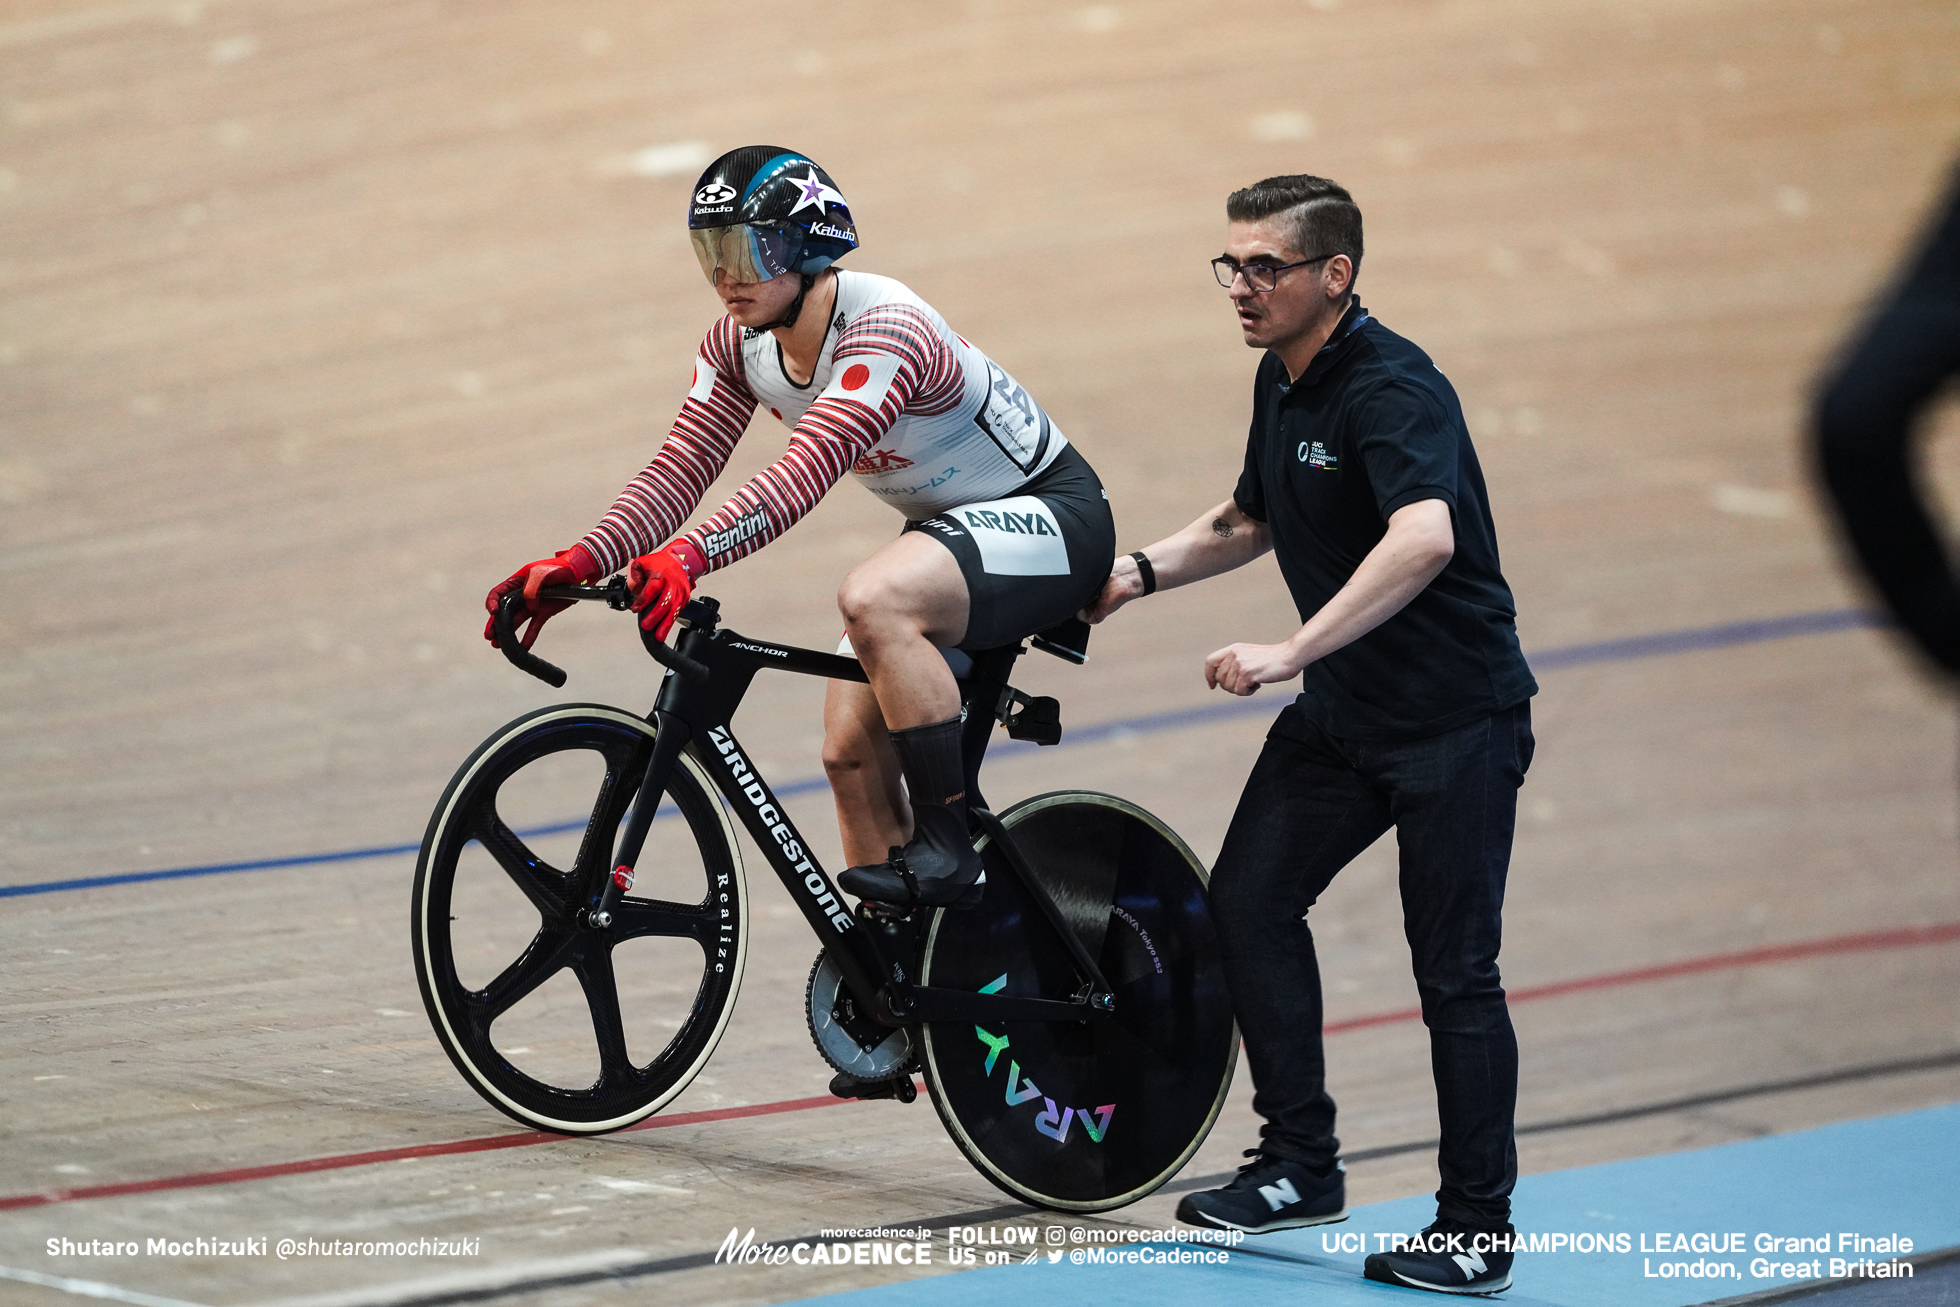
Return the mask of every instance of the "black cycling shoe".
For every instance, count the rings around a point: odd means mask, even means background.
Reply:
[[[1495,1230],[1481,1230],[1441,1218],[1409,1240],[1404,1249],[1368,1255],[1364,1263],[1364,1275],[1367,1279],[1391,1285],[1458,1295],[1489,1295],[1511,1288],[1514,1228],[1508,1224]]]
[[[980,904],[986,878],[980,856],[966,839],[963,823],[946,808],[921,808],[915,811],[916,834],[902,849],[893,847],[887,862],[850,867],[839,876],[839,886],[860,898],[904,908],[919,906],[964,909]]]
[[[1344,1170],[1337,1160],[1332,1170],[1323,1176],[1292,1160],[1266,1156],[1253,1148],[1245,1153],[1252,1158],[1232,1181],[1222,1188],[1188,1194],[1176,1209],[1177,1218],[1189,1224],[1257,1233],[1344,1221],[1349,1217],[1344,1200]]]

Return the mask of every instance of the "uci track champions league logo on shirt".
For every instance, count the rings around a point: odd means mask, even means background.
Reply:
[[[1297,457],[1300,462],[1319,470],[1333,471],[1338,470],[1339,463],[1338,456],[1330,453],[1321,441],[1300,442],[1297,451]]]

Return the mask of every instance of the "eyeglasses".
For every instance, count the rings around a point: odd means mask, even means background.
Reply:
[[[1322,262],[1336,256],[1333,252],[1297,262],[1278,265],[1259,263],[1241,264],[1228,257],[1220,257],[1211,261],[1217,281],[1223,287],[1229,289],[1238,277],[1243,276],[1249,288],[1257,293],[1271,293],[1276,289],[1279,275],[1288,270]]]

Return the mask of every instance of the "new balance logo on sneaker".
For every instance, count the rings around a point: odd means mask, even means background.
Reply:
[[[1395,1241],[1401,1245],[1393,1251],[1368,1255],[1363,1266],[1365,1278],[1382,1283],[1444,1293],[1481,1296],[1501,1292],[1511,1286],[1514,1228],[1508,1225],[1495,1230],[1474,1230],[1457,1223],[1440,1220],[1410,1239]]]
[[[1258,1191],[1272,1210],[1276,1212],[1286,1205],[1300,1202],[1300,1197],[1290,1179],[1281,1179],[1278,1183],[1259,1187]]]
[[[1187,1195],[1178,1206],[1177,1218],[1189,1224],[1257,1233],[1342,1221],[1347,1218],[1344,1196],[1344,1172],[1338,1162],[1323,1176],[1292,1160],[1266,1157],[1253,1149],[1246,1154],[1253,1158],[1226,1187]]]

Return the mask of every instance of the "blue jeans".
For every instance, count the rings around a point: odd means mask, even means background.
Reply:
[[[1506,1224],[1516,1175],[1514,1124],[1518,1054],[1498,970],[1502,904],[1515,821],[1516,795],[1534,748],[1527,702],[1439,735],[1390,743],[1329,737],[1291,706],[1276,720],[1241,797],[1211,880],[1211,904],[1223,946],[1226,974],[1255,1087],[1254,1109],[1263,1117],[1261,1150],[1323,1171],[1338,1157],[1334,1102],[1325,1090],[1322,987],[1307,912],[1337,873],[1392,826],[1397,834],[1404,927],[1430,1044],[1440,1121],[1438,1216],[1488,1228]]]

